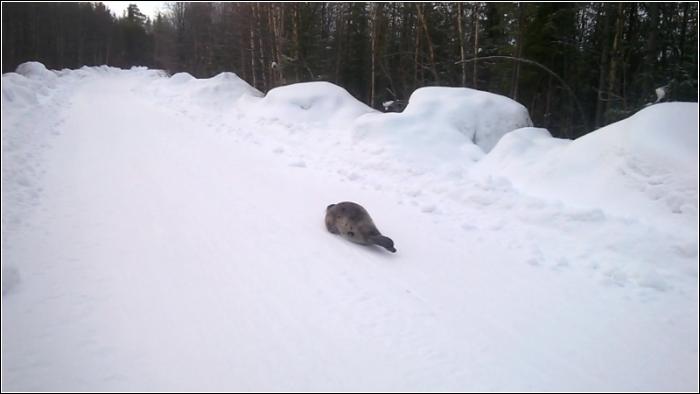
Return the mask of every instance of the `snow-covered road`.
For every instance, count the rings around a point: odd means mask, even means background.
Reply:
[[[456,186],[418,174],[410,186],[401,168],[390,172],[364,163],[376,150],[341,146],[342,139],[310,134],[311,127],[229,110],[219,112],[148,87],[164,79],[144,70],[120,71],[102,69],[64,75],[33,106],[8,97],[3,76],[2,390],[214,390],[229,391],[580,390],[698,390],[698,280],[696,228],[679,229],[680,235],[596,209],[577,208],[524,195],[500,179],[466,180]],[[380,229],[396,242],[397,254],[352,244],[328,233],[322,224],[326,205],[347,200],[359,202],[369,210]]]

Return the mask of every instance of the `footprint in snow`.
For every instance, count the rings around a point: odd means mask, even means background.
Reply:
[[[421,207],[421,211],[424,213],[432,213],[436,211],[436,206],[433,204],[429,204]]]
[[[469,232],[472,231],[479,229],[477,227],[473,225],[468,223],[465,223],[461,225],[462,230]]]

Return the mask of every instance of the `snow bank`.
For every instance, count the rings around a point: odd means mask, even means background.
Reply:
[[[175,74],[169,78],[159,78],[144,88],[147,92],[164,98],[167,103],[179,102],[180,103],[195,104],[217,110],[232,107],[236,101],[244,97],[261,97],[263,94],[233,73],[224,72],[208,79],[197,79],[185,72]]]
[[[486,92],[465,88],[437,87],[424,87],[416,90],[411,96],[407,108],[401,113],[389,113],[363,117],[357,123],[355,129],[359,138],[376,137],[389,139],[394,143],[413,144],[415,149],[436,148],[434,153],[442,155],[451,150],[468,152],[471,159],[477,161],[480,157],[479,151],[489,152],[501,137],[512,130],[532,125],[526,107],[506,97]],[[474,149],[468,145],[475,145],[481,149]]]
[[[38,203],[41,188],[39,180],[44,169],[35,162],[46,145],[46,140],[52,136],[54,121],[52,115],[60,105],[54,97],[59,78],[56,72],[47,70],[43,64],[36,62],[27,62],[18,66],[15,72],[6,73],[2,75],[1,119],[2,118],[0,150],[0,183],[2,191],[0,210],[0,216],[2,223],[2,245],[8,245],[8,227],[14,231],[19,230],[28,212],[32,211]],[[14,260],[5,258],[5,246],[3,246],[2,273],[2,297],[14,291],[21,281],[20,271]]]
[[[30,62],[26,62],[19,65],[16,70],[16,73],[24,76],[31,79],[36,80],[40,80],[46,83],[53,81],[57,78],[56,73],[47,69],[42,63],[32,61]]]
[[[22,107],[26,110],[33,106],[40,105],[47,105],[50,96],[61,86],[66,86],[70,89],[75,88],[74,82],[96,77],[113,76],[120,76],[132,81],[135,76],[156,80],[166,75],[164,71],[148,69],[144,67],[137,67],[127,70],[106,66],[84,66],[79,69],[48,70],[42,63],[31,61],[20,64],[14,72],[2,74],[2,102],[3,108],[7,105],[11,105],[16,109]]]
[[[8,105],[24,106],[25,105],[33,105],[37,103],[37,93],[46,89],[44,84],[32,81],[22,75],[15,73],[8,73],[2,75],[2,101],[3,113],[5,112],[4,108]]]
[[[515,187],[534,195],[588,208],[601,208],[631,217],[653,221],[673,222],[677,219],[697,223],[698,211],[698,107],[696,103],[662,103],[643,109],[631,117],[607,126],[573,141],[552,138],[546,130],[529,128],[520,129],[506,135],[487,157],[472,168],[472,174],[479,177],[500,176],[508,178]]]
[[[431,87],[418,89],[411,97],[404,113],[380,113],[359,101],[344,89],[329,82],[322,81],[298,83],[275,88],[264,94],[250,86],[233,73],[222,73],[210,79],[197,79],[186,73],[178,73],[169,78],[157,79],[142,88],[144,92],[158,97],[166,105],[178,105],[185,113],[193,102],[212,111],[210,116],[238,123],[244,118],[257,125],[265,124],[268,133],[277,129],[277,138],[293,140],[295,144],[304,144],[300,139],[311,139],[326,146],[333,146],[336,156],[339,150],[358,148],[363,151],[375,152],[371,156],[373,165],[383,160],[382,167],[389,166],[388,160],[416,163],[417,171],[424,172],[438,166],[451,168],[468,166],[482,158],[505,133],[532,124],[525,107],[505,97],[472,89]]]
[[[271,89],[259,102],[254,103],[246,109],[265,119],[278,119],[289,122],[305,123],[323,127],[343,128],[359,116],[375,111],[355,98],[343,88],[329,82],[317,81],[292,84]]]
[[[36,62],[26,62],[21,64],[17,67],[16,72],[7,73],[2,75],[2,106],[11,105],[20,107],[36,105],[38,102],[38,97],[47,95],[51,89],[55,88],[58,77],[55,72],[47,70],[43,64]]]

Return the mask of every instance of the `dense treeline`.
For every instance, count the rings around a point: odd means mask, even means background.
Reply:
[[[164,69],[172,73],[186,71],[197,77],[209,77],[223,71],[233,71],[263,92],[283,84],[313,80],[328,80],[346,88],[359,99],[378,109],[388,99],[404,104],[414,89],[428,85],[473,87],[513,97],[528,108],[536,125],[549,128],[555,135],[574,137],[626,116],[658,99],[656,88],[662,88],[666,100],[697,101],[698,41],[697,3],[677,3],[170,3],[169,11],[149,20],[133,4],[124,15],[115,17],[100,3],[3,3],[3,72],[11,71],[22,62],[35,59],[54,69],[106,64],[121,67],[140,65]]]
[[[84,65],[99,65],[106,64],[121,67],[126,67],[137,64],[153,65],[152,51],[154,47],[151,22],[135,7],[130,7],[128,14],[118,19],[101,3],[3,3],[2,5],[2,63],[3,73],[11,71],[20,63],[30,60],[38,61],[53,69],[70,68],[78,68]]]

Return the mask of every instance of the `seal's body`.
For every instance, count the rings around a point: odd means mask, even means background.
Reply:
[[[350,241],[365,245],[377,244],[392,252],[396,252],[393,241],[389,238],[381,234],[373,222],[367,211],[361,205],[351,202],[341,202],[341,203],[329,205],[326,210],[325,224],[329,232],[340,235]]]

